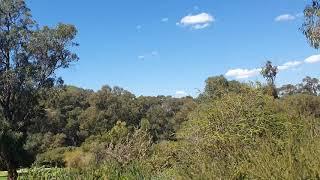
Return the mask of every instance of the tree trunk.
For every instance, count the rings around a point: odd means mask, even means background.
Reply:
[[[17,180],[18,179],[18,175],[17,170],[15,167],[10,165],[8,169],[8,175],[7,179],[10,180]]]

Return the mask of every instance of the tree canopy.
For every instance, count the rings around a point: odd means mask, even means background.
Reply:
[[[41,109],[39,105],[39,99],[45,95],[45,89],[53,87],[57,83],[61,83],[61,79],[56,79],[54,72],[60,68],[67,68],[71,62],[75,61],[79,58],[69,48],[78,44],[72,41],[75,38],[77,31],[75,27],[71,25],[61,24],[54,28],[44,27],[38,28],[36,23],[32,18],[30,10],[26,6],[25,1],[21,0],[2,0],[0,3],[0,109],[2,113],[1,119],[0,148],[0,157],[9,171],[9,177],[15,179],[17,175],[16,170],[21,165],[23,146],[26,139],[27,131],[34,118],[36,118]]]

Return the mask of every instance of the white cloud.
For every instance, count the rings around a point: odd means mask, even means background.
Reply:
[[[168,22],[169,20],[169,18],[162,18],[161,21],[164,22]]]
[[[280,15],[275,18],[276,23],[277,22],[286,21],[290,21],[295,20],[297,16],[296,15],[286,14],[282,14],[284,15]]]
[[[176,91],[175,96],[176,98],[180,98],[188,96],[188,94],[184,91]]]
[[[228,71],[225,75],[228,77],[233,77],[237,79],[244,79],[258,75],[261,70],[261,68],[251,69],[243,69],[237,68],[239,69],[232,69]]]
[[[193,26],[194,29],[202,29],[207,27],[211,25],[208,23],[205,24],[198,24]]]
[[[228,70],[225,76],[234,78],[239,79],[245,79],[258,75],[261,70],[261,68],[249,69],[243,69],[240,68],[236,69],[232,69]],[[281,71],[291,69],[293,69],[301,65],[305,64],[309,64],[320,63],[320,54],[318,55],[313,55],[307,58],[303,61],[289,61],[280,66],[278,66],[278,69]]]
[[[315,55],[311,56],[304,60],[306,61],[303,62],[310,64],[311,64],[315,63],[320,62],[320,55]]]
[[[290,61],[283,64],[284,65],[278,66],[279,71],[280,70],[285,70],[296,67],[304,63],[300,61]]]
[[[245,79],[259,75],[261,68],[249,69],[243,69],[240,68],[236,69],[232,69],[228,71],[225,75],[228,77],[232,77],[238,79]],[[289,61],[278,67],[279,70],[287,70],[298,66],[304,63],[301,61]]]
[[[216,20],[215,19],[212,15],[211,15],[207,13],[199,13],[201,14],[193,15],[189,15],[182,18],[177,24],[177,25],[188,26],[194,29],[202,29],[207,27]]]

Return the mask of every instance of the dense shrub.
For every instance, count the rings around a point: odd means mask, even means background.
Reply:
[[[293,108],[304,109],[298,104],[284,105],[288,100],[278,100],[253,89],[241,94],[229,93],[224,95],[218,100],[213,101],[202,104],[191,114],[190,119],[178,133],[178,142],[167,142],[156,145],[153,155],[150,159],[154,172],[160,175],[171,176],[171,178],[194,179],[239,179],[243,178],[256,179],[312,179],[319,178],[320,172],[320,142],[320,120],[307,113],[303,117],[296,113],[291,113]]]
[[[61,148],[57,148],[38,155],[34,164],[37,166],[54,167],[65,167],[65,153],[73,150],[75,148],[71,147],[63,147]]]

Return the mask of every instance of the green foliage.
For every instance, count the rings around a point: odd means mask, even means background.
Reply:
[[[151,137],[145,130],[141,129],[136,129],[134,132],[130,133],[127,130],[124,123],[118,122],[116,126],[112,130],[101,136],[92,137],[87,141],[80,147],[69,153],[65,153],[65,159],[67,163],[68,167],[77,168],[83,168],[89,166],[87,165],[99,166],[106,163],[112,162],[117,164],[122,167],[125,167],[132,163],[132,162],[141,160],[146,158],[149,154],[150,149],[151,145]]]
[[[89,99],[90,107],[81,115],[80,119],[81,127],[80,125],[81,130],[85,131],[89,134],[97,134],[102,133],[107,130],[109,130],[115,125],[117,121],[121,120],[125,120],[128,125],[135,125],[139,124],[140,119],[138,116],[138,109],[135,100],[135,96],[129,92],[121,88],[115,87],[113,89],[107,86],[105,86],[96,93],[92,94]]]
[[[319,0],[312,0],[312,4],[308,5],[305,9],[304,12],[304,18],[305,16],[304,22],[301,28],[302,31],[308,40],[310,44],[313,48],[317,49],[319,48],[320,38],[319,28],[320,16],[320,4]]]
[[[76,149],[74,150],[69,152],[65,152],[64,155],[64,160],[66,163],[66,167],[82,169],[90,166],[94,163],[94,159],[93,154],[88,152],[84,152],[80,149]]]
[[[228,81],[224,76],[220,75],[221,76],[209,77],[206,81],[206,83],[204,92],[201,94],[200,95],[198,99],[201,101],[211,100],[216,98],[220,98],[223,94],[230,92],[241,93],[242,91],[246,91],[247,87],[248,88],[250,87],[246,84],[241,83],[237,81]]]
[[[320,134],[319,130],[320,124],[319,119],[315,119],[315,115],[302,110],[309,106],[300,105],[298,101],[304,98],[288,97],[284,100],[276,100],[269,96],[264,95],[259,91],[253,89],[244,94],[228,93],[222,96],[221,99],[201,104],[190,116],[190,120],[186,122],[184,127],[178,131],[178,142],[171,142],[161,143],[156,146],[150,159],[150,162],[154,172],[160,176],[172,178],[191,179],[281,179],[314,179],[319,178],[320,173],[319,168],[319,150]],[[318,99],[318,97],[310,96],[310,98]]]
[[[71,147],[60,147],[62,148],[58,148],[51,150],[47,151],[41,154],[38,154],[35,162],[34,163],[35,166],[56,167],[65,167],[66,162],[65,161],[65,153],[73,150],[73,148]]]
[[[308,76],[307,75],[304,79],[303,77],[302,83],[300,83],[296,85],[290,85],[292,84],[283,85],[280,89],[279,87],[279,92],[280,96],[283,96],[297,94],[307,94],[315,96],[319,95],[320,89],[320,84],[319,79],[315,78],[312,78]]]
[[[24,0],[2,0],[0,3],[0,111],[1,117],[0,119],[2,126],[0,134],[0,155],[9,173],[9,178],[16,179],[17,175],[16,169],[20,166],[24,165],[23,157],[24,151],[23,147],[26,140],[28,130],[34,119],[36,119],[43,110],[39,102],[42,96],[45,92],[56,84],[61,84],[61,79],[57,79],[55,75],[56,70],[62,68],[66,68],[74,61],[78,60],[77,56],[70,48],[78,45],[73,41],[78,31],[73,25],[59,24],[53,28],[45,26],[39,29],[36,23],[32,18],[30,10],[28,9]]]
[[[32,180],[52,179],[79,180],[87,180],[106,179],[115,180],[122,179],[126,180],[135,179],[150,179],[150,176],[148,174],[148,170],[139,164],[136,163],[131,165],[124,169],[118,168],[120,167],[116,165],[111,163],[98,168],[89,167],[85,169],[80,170],[76,169],[71,169],[49,168],[34,168],[29,170],[20,177],[19,176],[19,180],[27,180],[34,179]]]
[[[278,98],[278,94],[277,89],[275,83],[276,78],[279,71],[277,66],[273,66],[271,61],[267,61],[265,65],[262,69],[260,73],[267,81],[268,85],[268,87],[266,87],[265,92],[274,97],[274,98]]]
[[[16,179],[18,175],[16,169],[20,167],[29,167],[33,162],[33,169],[21,172],[21,179],[161,179],[320,179],[320,99],[319,95],[320,89],[319,79],[306,76],[299,85],[286,85],[278,89],[275,85],[278,68],[268,61],[261,71],[262,76],[267,80],[267,87],[258,83],[254,85],[231,81],[222,76],[208,78],[203,92],[195,101],[192,97],[176,98],[168,96],[147,97],[143,96],[137,97],[130,92],[118,87],[104,86],[96,92],[71,86],[64,86],[62,79],[55,77],[55,70],[67,67],[79,58],[72,51],[72,47],[79,45],[73,41],[78,31],[73,25],[59,24],[53,28],[45,26],[38,28],[23,0],[1,0],[0,5],[0,170],[8,169],[9,178]],[[318,0],[313,0],[312,5],[307,6],[304,13],[305,21],[302,30],[314,48],[319,48],[319,13],[320,5]]]

